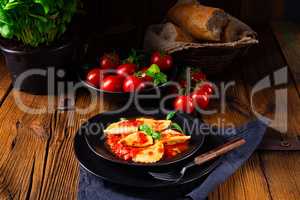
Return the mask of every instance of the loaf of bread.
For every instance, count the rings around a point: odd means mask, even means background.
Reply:
[[[226,13],[221,9],[204,6],[200,4],[194,0],[181,0],[174,6],[169,10],[167,16],[169,20],[178,26],[184,31],[190,34],[194,38],[198,40],[213,41],[218,42],[222,40],[222,35],[224,29],[228,23],[228,17]]]
[[[250,38],[255,38],[257,37],[257,33],[250,28],[249,26],[237,19],[229,15],[228,14],[229,22],[225,28],[224,31],[223,35],[222,42],[232,42],[240,40],[247,37]]]

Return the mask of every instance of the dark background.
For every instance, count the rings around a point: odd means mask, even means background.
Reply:
[[[144,32],[148,25],[161,22],[164,18],[165,14],[170,7],[175,4],[176,0],[130,0],[126,1],[122,0],[82,0],[83,6],[79,22],[78,20],[82,39],[92,40],[95,46],[110,47],[140,47],[142,44]],[[254,28],[268,26],[269,23],[276,20],[290,20],[300,22],[300,0],[200,0],[201,4],[222,8],[227,12],[247,23]]]

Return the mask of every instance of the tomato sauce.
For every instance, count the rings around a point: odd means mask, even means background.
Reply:
[[[186,143],[181,143],[173,145],[165,145],[164,148],[165,148],[164,150],[164,154],[165,158],[169,158],[167,159],[174,157],[179,154],[184,152],[188,150],[188,142],[184,142]]]
[[[139,126],[143,124],[143,121],[142,120],[134,119],[129,119],[131,120],[126,120],[121,122],[120,125],[121,126]]]
[[[106,142],[112,152],[113,153],[118,157],[122,159],[127,161],[131,161],[134,156],[144,149],[145,148],[131,147],[127,146],[119,142],[122,138],[126,136],[118,135],[108,135],[106,139]],[[184,142],[186,143],[182,143],[173,145],[166,145],[165,144],[164,149],[160,149],[159,151],[164,151],[164,158],[169,159],[175,156],[188,150],[188,142]],[[139,136],[140,141],[139,142],[143,143],[147,142],[146,134],[140,133]],[[149,155],[153,155],[153,152],[149,152]]]
[[[132,160],[133,157],[142,150],[142,148],[138,148],[126,146],[119,142],[122,138],[122,136],[120,135],[108,135],[107,138],[106,142],[112,152],[118,157],[122,159],[127,161]]]

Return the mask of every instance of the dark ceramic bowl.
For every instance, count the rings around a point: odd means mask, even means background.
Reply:
[[[166,167],[175,166],[185,160],[189,158],[197,152],[202,145],[204,140],[204,135],[196,134],[196,128],[191,134],[191,139],[189,143],[189,148],[187,151],[169,159],[163,159],[155,163],[149,164],[137,163],[130,161],[126,161],[119,158],[114,155],[108,148],[105,143],[103,129],[112,123],[119,121],[121,117],[130,118],[134,118],[141,117],[146,116],[137,110],[130,110],[123,113],[117,114],[103,113],[95,116],[89,120],[79,129],[79,133],[84,135],[87,143],[89,147],[95,154],[104,159],[110,162],[128,166],[149,168],[153,169],[157,167]],[[188,132],[188,127],[183,124],[187,123],[192,126],[196,119],[191,118],[189,115],[181,113],[176,113],[172,121],[177,123],[183,128],[186,133]],[[156,114],[150,114],[146,115],[147,117],[151,117],[157,119],[165,119],[167,115],[160,112]]]

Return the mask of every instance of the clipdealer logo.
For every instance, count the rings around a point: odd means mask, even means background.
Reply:
[[[262,79],[252,88],[250,96],[251,108],[252,111],[255,116],[259,119],[265,123],[270,127],[282,133],[283,133],[287,132],[288,126],[288,91],[287,87],[283,87],[279,89],[274,90],[275,94],[274,105],[274,118],[272,119],[265,116],[257,112],[254,104],[255,94],[259,92],[263,92],[263,90],[268,89],[272,87],[277,87],[282,86],[288,83],[288,69],[289,68],[286,67],[279,69],[273,73],[273,75],[274,85],[272,86],[271,79],[271,75],[269,75]]]
[[[273,119],[267,117],[257,111],[254,104],[255,95],[265,90],[274,87],[282,86],[288,83],[288,67],[284,67],[267,76],[255,84],[250,92],[250,96],[251,110],[255,117],[262,121],[269,126],[281,132],[287,132],[288,114],[288,91],[286,87],[282,87],[274,90],[275,94],[275,99],[270,101],[274,102],[274,115]],[[41,108],[34,108],[26,105],[22,99],[20,93],[14,93],[15,101],[21,111],[31,114],[35,114],[52,113],[56,111],[58,107],[55,107],[57,99],[60,101],[67,96],[70,99],[75,99],[76,91],[85,86],[81,83],[65,82],[57,82],[57,88],[55,88],[55,78],[57,77],[62,78],[66,75],[62,70],[55,71],[55,67],[50,67],[46,70],[38,69],[32,69],[25,72],[16,79],[14,86],[17,90],[21,86],[23,81],[30,76],[34,75],[47,76],[48,80],[48,90],[49,94],[54,94],[55,89],[58,91],[58,97],[51,95],[48,96],[48,103],[47,107]],[[155,94],[147,95],[136,93],[130,93],[128,101],[119,108],[115,110],[110,111],[111,114],[124,112],[129,108],[132,103],[134,103],[136,107],[141,113],[150,114],[154,114],[160,110],[165,112],[169,110],[161,103],[168,99],[173,98],[179,94],[170,94],[163,97],[159,89],[155,88]],[[90,101],[85,108],[79,108],[75,107],[74,111],[79,114],[87,114],[96,110],[103,110],[104,94],[98,94],[94,89],[85,87],[89,93]],[[233,87],[236,83],[233,81],[228,83],[221,83],[220,87],[213,85],[215,93],[211,98],[221,100],[219,111],[222,113],[226,113],[226,92],[229,87]],[[148,98],[162,99],[160,105],[155,110],[147,111],[140,106],[138,102]],[[203,115],[212,115],[218,113],[216,109],[210,110],[209,109],[205,110],[197,109],[197,111]],[[176,82],[170,82],[168,85],[175,86],[180,89],[180,85]],[[222,120],[222,124],[217,124],[223,127],[227,127]],[[230,122],[226,122],[227,125],[234,126]],[[187,75],[187,80],[191,80],[188,74]],[[271,80],[273,80],[273,85]]]

